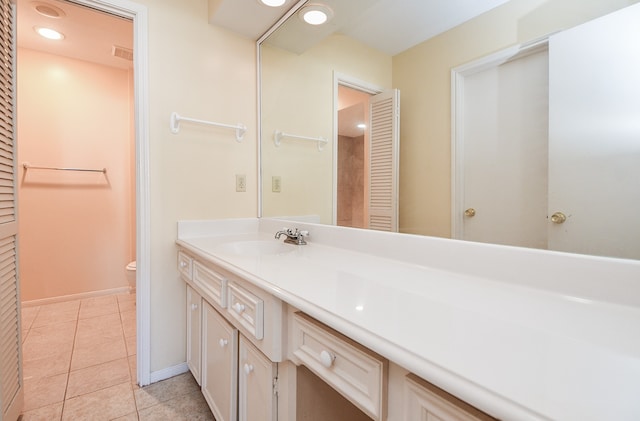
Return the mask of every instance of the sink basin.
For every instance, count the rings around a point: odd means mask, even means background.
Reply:
[[[249,256],[272,255],[282,254],[291,252],[295,250],[297,246],[293,245],[285,244],[276,240],[247,240],[245,241],[236,241],[220,245],[217,249],[219,252],[229,254]]]

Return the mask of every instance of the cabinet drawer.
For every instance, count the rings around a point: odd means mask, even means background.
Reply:
[[[184,253],[179,251],[178,256],[178,269],[182,276],[183,276],[189,280],[193,279],[192,278],[192,273],[193,259]]]
[[[293,356],[365,413],[375,420],[386,420],[387,380],[388,364],[387,360],[316,321],[303,313],[295,313],[293,316],[292,339],[291,343]]]
[[[232,282],[228,283],[228,303],[230,315],[242,325],[252,335],[259,340],[263,339],[264,333],[264,303],[262,299]]]
[[[213,301],[225,309],[227,305],[226,289],[227,287],[227,281],[225,277],[218,273],[208,268],[197,261],[193,263],[193,282],[206,294],[206,298],[210,301]]]
[[[494,418],[439,388],[410,373],[405,379],[405,390],[404,415],[403,419],[407,421],[428,421],[434,419],[445,421],[496,421]]]

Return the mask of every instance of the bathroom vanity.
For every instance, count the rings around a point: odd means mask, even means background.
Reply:
[[[340,407],[340,414],[355,413],[344,419],[416,420],[434,416],[442,420],[479,419],[604,419],[628,420],[640,418],[640,402],[636,397],[640,384],[640,263],[629,260],[598,258],[500,246],[262,218],[178,222],[178,268],[187,288],[187,362],[217,420],[275,419],[280,420],[315,419],[309,416]],[[310,409],[309,388],[301,385],[316,384],[338,394],[345,404],[332,397],[318,408]],[[273,237],[284,226],[308,231],[307,245],[285,244]]]

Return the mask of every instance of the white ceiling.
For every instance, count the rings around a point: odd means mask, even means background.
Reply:
[[[54,0],[17,0],[17,47],[41,51],[57,55],[88,61],[118,68],[127,69],[132,67],[132,62],[112,55],[113,45],[133,49],[133,26],[131,21],[89,8],[64,1]],[[34,31],[34,26],[40,26],[54,29],[64,34],[64,40],[54,41],[43,38]],[[62,10],[64,15],[58,18],[44,16],[37,12],[35,7],[40,4],[48,5]]]
[[[283,42],[284,47],[300,53],[332,32],[340,32],[388,54],[394,55],[508,1],[504,0],[313,0],[314,4],[322,1],[334,11],[334,19],[321,28],[311,28],[292,15],[288,24],[270,38],[270,42]],[[62,0],[17,0],[17,46],[121,68],[131,68],[132,62],[112,56],[113,45],[133,49],[133,30],[131,21]],[[298,0],[287,0],[284,6],[277,8],[268,7],[255,0],[208,0],[209,12],[207,17],[203,16],[209,23],[226,28],[252,40],[257,40],[295,4]],[[65,35],[65,40],[56,42],[44,39],[35,33],[33,26],[44,26],[56,29]],[[42,3],[54,6],[64,11],[64,17],[54,18],[43,16],[35,10],[35,6]]]
[[[320,27],[312,27],[293,16],[282,29],[270,37],[269,42],[299,54],[331,33],[338,32],[349,36],[390,55],[394,55],[509,1],[510,0],[311,0],[312,3],[322,3],[334,11],[334,17],[330,22]],[[260,4],[259,0],[209,0],[210,8],[213,2],[218,10],[210,10],[210,22],[230,29],[252,39],[257,39],[290,8],[295,4],[296,0],[290,0],[280,8],[271,8]]]

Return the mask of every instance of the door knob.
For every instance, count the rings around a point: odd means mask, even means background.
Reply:
[[[555,212],[551,217],[551,222],[555,223],[556,224],[561,224],[565,222],[566,220],[566,216],[564,213],[560,212]]]
[[[475,216],[476,212],[477,211],[473,208],[469,208],[464,211],[464,215],[467,217],[471,217]]]

